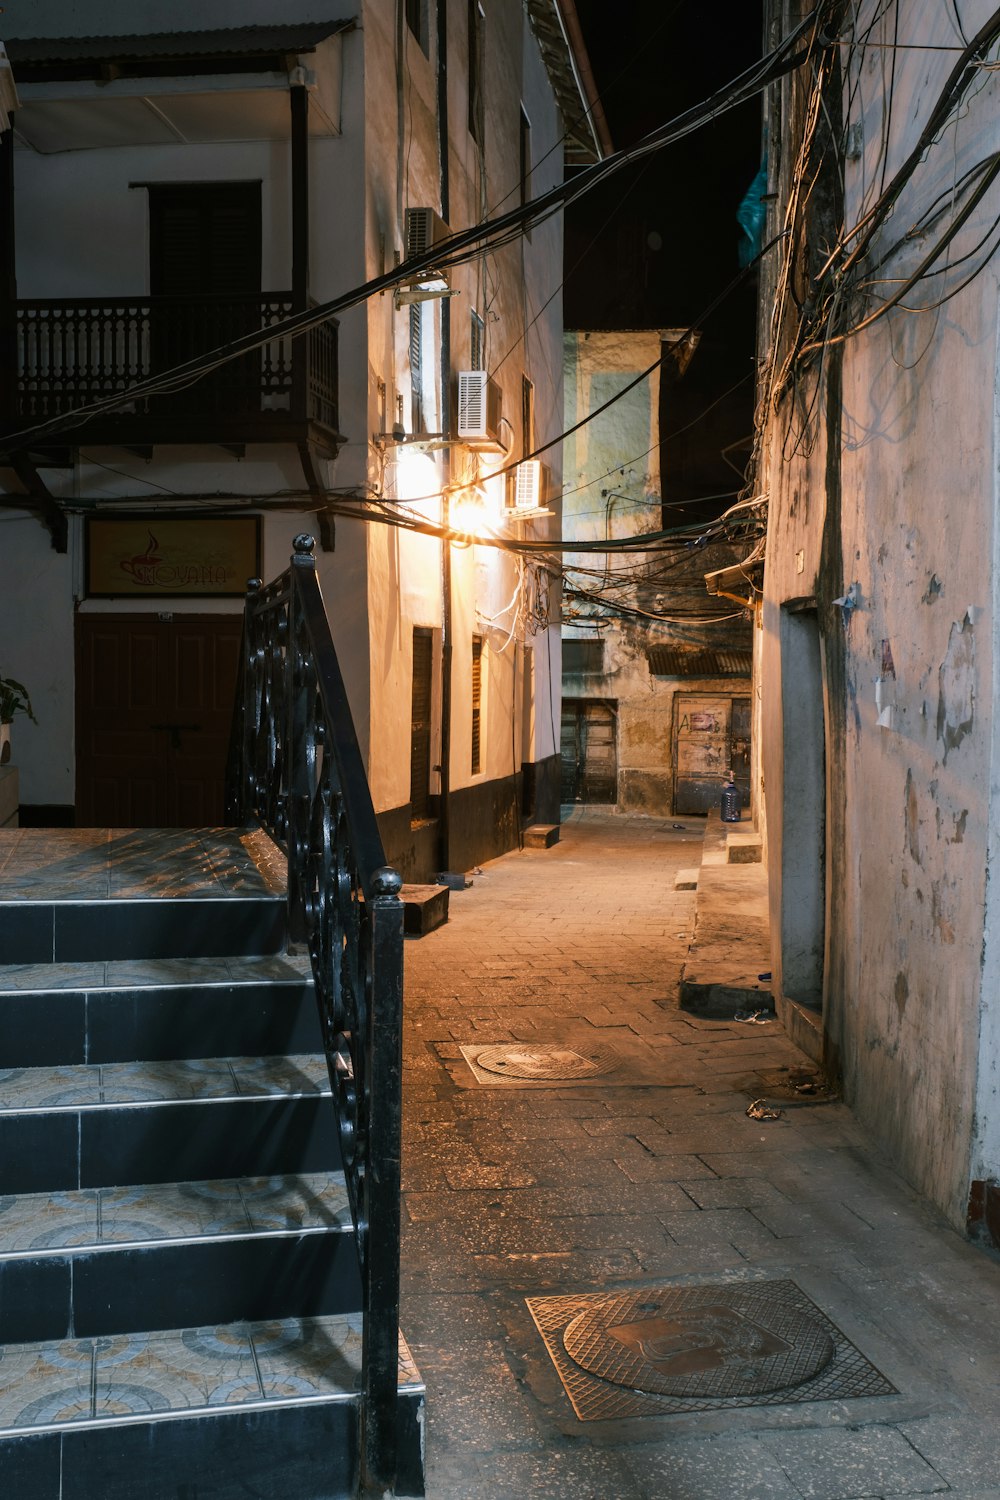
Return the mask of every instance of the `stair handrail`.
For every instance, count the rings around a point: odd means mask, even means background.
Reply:
[[[313,537],[296,535],[289,569],[268,585],[250,579],[245,602],[244,638],[229,760],[226,816],[239,827],[256,820],[286,854],[289,934],[292,941],[308,945],[359,1257],[364,1301],[360,1446],[362,1487],[372,1494],[393,1493],[395,1482],[399,1288],[403,950],[402,879],[386,862],[364,764],[318,578]]]

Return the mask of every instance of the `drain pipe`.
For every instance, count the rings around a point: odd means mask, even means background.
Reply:
[[[453,628],[453,593],[452,546],[446,535],[450,526],[450,499],[448,487],[451,477],[451,449],[447,444],[452,434],[451,409],[451,334],[450,299],[444,298],[441,304],[440,390],[441,428],[446,445],[442,450],[442,525],[446,534],[442,542],[442,673],[439,831],[439,867],[442,872],[450,871],[451,842],[450,831]],[[447,62],[448,30],[447,0],[437,0],[437,101],[441,215],[446,224],[450,222],[450,201]]]

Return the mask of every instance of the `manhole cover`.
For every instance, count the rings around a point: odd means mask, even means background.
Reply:
[[[827,1332],[817,1321],[783,1301],[752,1290],[740,1291],[680,1289],[652,1298],[645,1292],[619,1296],[580,1312],[563,1331],[563,1345],[569,1357],[590,1373],[612,1383],[648,1393],[689,1397],[751,1396],[794,1387],[814,1378],[832,1359],[835,1345]]]
[[[778,1280],[693,1286],[650,1285],[606,1293],[529,1297],[526,1302],[578,1420],[613,1422],[629,1418],[896,1395],[896,1389],[793,1281]]]
[[[528,1080],[572,1080],[604,1074],[614,1069],[618,1059],[611,1054],[598,1052],[582,1053],[568,1048],[517,1046],[491,1046],[476,1051],[474,1058],[475,1065],[493,1074]]]

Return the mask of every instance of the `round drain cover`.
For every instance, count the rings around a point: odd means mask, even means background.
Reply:
[[[566,1352],[582,1369],[611,1383],[656,1395],[719,1398],[757,1395],[803,1384],[824,1369],[834,1355],[834,1343],[820,1323],[794,1307],[762,1291],[694,1288],[673,1290],[650,1301],[646,1292],[611,1297],[580,1312],[567,1326],[562,1338]]]
[[[492,1073],[527,1080],[574,1080],[590,1076],[597,1076],[613,1070],[618,1061],[617,1057],[606,1052],[585,1054],[568,1048],[520,1046],[487,1046],[474,1056],[477,1066]]]

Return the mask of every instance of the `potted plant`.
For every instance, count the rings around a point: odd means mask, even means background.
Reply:
[[[20,712],[26,714],[33,722],[37,723],[28,692],[24,685],[15,679],[0,676],[0,764],[6,764],[11,759],[11,723],[15,714]]]

